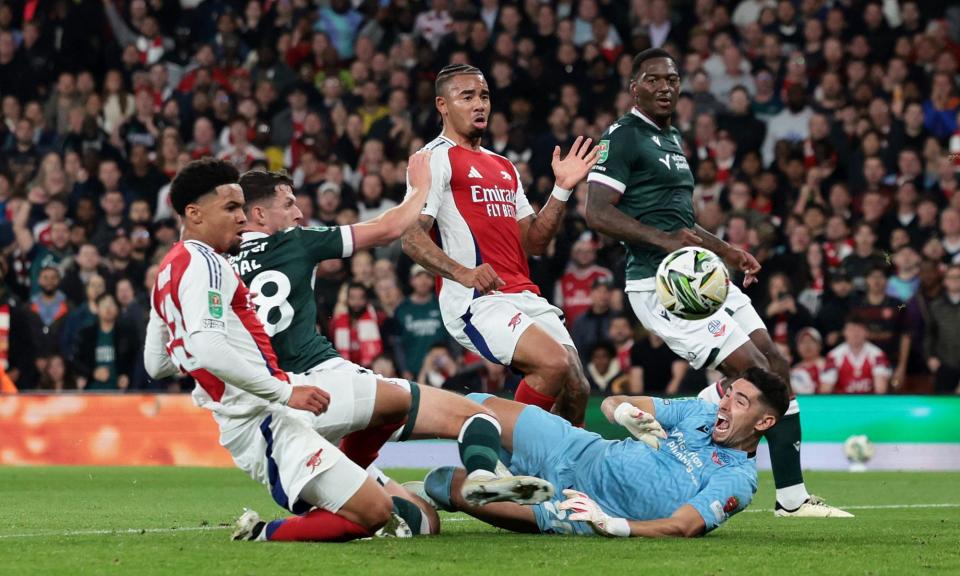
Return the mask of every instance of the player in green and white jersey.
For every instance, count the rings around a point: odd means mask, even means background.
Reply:
[[[396,401],[398,391],[409,402],[406,424],[400,429],[370,429],[344,436],[341,449],[382,483],[389,493],[417,501],[430,517],[431,530],[435,532],[438,520],[432,510],[371,465],[381,445],[388,439],[445,438],[457,439],[462,460],[475,473],[467,492],[484,501],[508,500],[524,503],[519,493],[533,494],[539,502],[550,485],[541,480],[528,477],[499,478],[496,473],[499,444],[499,423],[491,412],[461,396],[401,379],[386,379],[342,358],[327,339],[316,331],[316,306],[314,298],[315,267],[321,260],[350,257],[355,251],[395,242],[408,227],[416,222],[430,186],[429,152],[415,154],[410,161],[410,183],[413,190],[402,203],[372,220],[345,227],[298,227],[303,215],[296,205],[291,180],[284,174],[259,171],[248,172],[239,179],[244,195],[247,220],[239,253],[231,258],[231,264],[251,290],[258,317],[271,341],[281,368],[289,372],[324,376],[341,385],[346,379],[368,389],[371,378],[376,380],[373,414],[378,413],[382,404]]]
[[[748,252],[731,246],[697,225],[692,200],[694,179],[683,152],[680,132],[671,123],[679,94],[680,76],[676,62],[667,51],[651,48],[638,54],[633,62],[630,90],[635,106],[606,130],[600,142],[601,156],[588,177],[587,223],[590,228],[621,241],[627,249],[626,290],[632,309],[645,327],[660,336],[675,353],[688,360],[694,367],[715,366],[727,375],[739,373],[753,366],[771,370],[789,383],[789,366],[772,341],[765,326],[746,295],[732,284],[724,308],[706,319],[691,321],[672,316],[658,302],[653,281],[659,264],[665,255],[684,246],[701,245],[719,255],[731,268],[745,273],[744,286],[754,282],[761,265]],[[777,492],[776,515],[781,516],[839,517],[849,515],[809,495],[804,485],[799,452],[801,436],[798,404],[794,397],[785,416],[767,434]],[[718,387],[712,385],[701,397],[712,395],[719,402]]]

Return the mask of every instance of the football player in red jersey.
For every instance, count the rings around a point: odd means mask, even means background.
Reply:
[[[432,185],[419,223],[404,234],[404,250],[412,259],[442,278],[439,293],[444,326],[462,345],[493,362],[510,366],[526,375],[516,391],[516,400],[554,411],[577,425],[583,421],[588,389],[573,341],[565,328],[562,312],[541,297],[539,287],[530,280],[527,256],[543,254],[561,224],[566,205],[572,191],[598,159],[598,150],[589,139],[578,137],[565,158],[558,145],[554,150],[551,165],[557,181],[551,195],[538,214],[528,203],[518,172],[510,161],[480,146],[490,111],[490,92],[481,70],[464,64],[445,67],[436,79],[436,106],[443,120],[443,133],[424,147],[431,152]],[[437,243],[427,234],[436,225]]]

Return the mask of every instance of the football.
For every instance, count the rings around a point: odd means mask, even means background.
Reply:
[[[656,291],[660,304],[670,313],[684,320],[697,320],[709,317],[721,307],[727,298],[729,282],[729,274],[722,260],[714,252],[698,247],[690,246],[676,250],[665,257],[659,265],[656,276]]]
[[[866,435],[853,435],[846,439],[844,443],[844,452],[850,464],[850,471],[866,471],[866,463],[875,455],[875,447]]]

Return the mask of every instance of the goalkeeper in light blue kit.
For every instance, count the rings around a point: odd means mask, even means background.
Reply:
[[[646,397],[610,396],[601,408],[610,421],[624,425],[636,439],[606,440],[597,434],[571,426],[568,422],[543,410],[484,394],[470,394],[470,398],[496,413],[502,425],[502,460],[514,474],[537,475],[553,483],[558,498],[531,507],[502,502],[481,507],[468,505],[458,493],[465,476],[464,470],[446,466],[429,472],[422,486],[410,486],[423,492],[441,509],[462,511],[495,526],[520,532],[558,534],[599,534],[607,536],[696,537],[714,529],[749,504],[758,487],[754,454],[762,434],[781,418],[789,405],[788,387],[778,376],[760,368],[750,368],[734,380],[730,390],[718,405],[696,399],[670,400]]]

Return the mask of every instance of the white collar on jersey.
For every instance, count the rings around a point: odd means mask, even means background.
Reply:
[[[216,253],[216,250],[213,249],[213,247],[202,241],[194,239],[184,240],[184,243],[191,243],[197,245],[198,248],[204,249],[212,253]]]
[[[256,231],[244,231],[241,236],[241,241],[246,242],[260,239],[269,237],[269,235],[265,233]]]
[[[662,131],[664,130],[648,117],[644,114],[636,107],[631,107],[631,113],[636,116],[640,118],[658,130]]]

